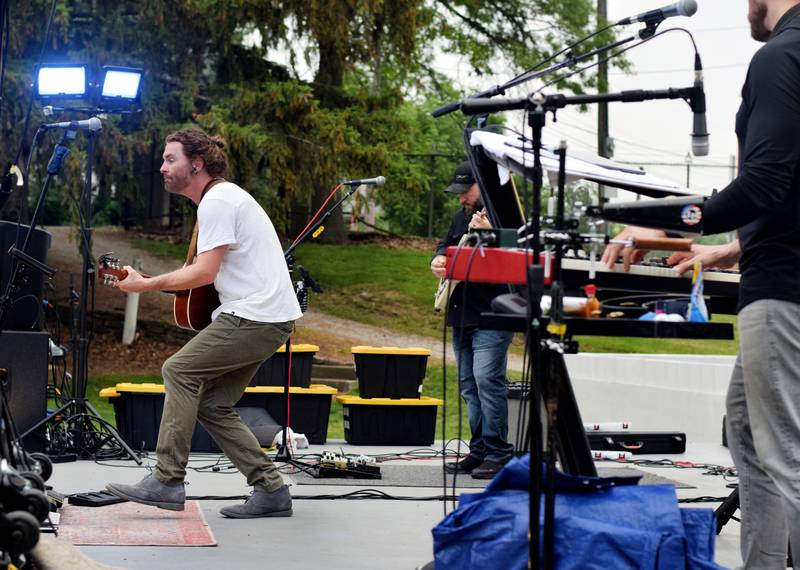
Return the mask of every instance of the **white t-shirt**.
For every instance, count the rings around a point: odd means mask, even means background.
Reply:
[[[296,320],[302,316],[279,240],[273,225],[265,211],[249,193],[233,183],[221,182],[211,188],[201,200],[197,214],[199,227],[197,255],[223,245],[228,245],[228,249],[223,257],[214,285],[219,294],[221,305],[212,315],[213,320],[222,312],[261,322],[283,322]]]

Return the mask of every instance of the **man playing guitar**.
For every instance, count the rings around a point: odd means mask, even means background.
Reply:
[[[464,282],[453,287],[447,314],[447,324],[453,328],[453,344],[458,362],[460,393],[466,403],[471,434],[469,455],[461,461],[447,464],[445,468],[448,472],[469,473],[476,479],[491,479],[512,456],[513,446],[507,442],[508,421],[507,400],[508,390],[506,372],[508,348],[513,337],[513,332],[479,329],[479,314],[489,310],[491,300],[498,295],[508,291],[501,286],[475,283],[469,284],[465,300],[463,292]],[[463,208],[455,215],[447,235],[438,245],[430,267],[435,276],[445,277],[446,251],[448,246],[456,246],[469,228],[489,228],[489,222],[484,213],[479,213],[483,207],[480,191],[469,162],[464,162],[456,168],[452,184],[444,191],[457,195]]]
[[[107,489],[122,498],[165,509],[183,510],[185,501],[184,480],[195,422],[199,421],[255,489],[245,504],[222,508],[221,514],[235,518],[292,516],[292,498],[277,469],[262,450],[255,437],[233,409],[260,364],[286,342],[301,314],[275,229],[263,208],[242,188],[221,178],[228,167],[223,140],[191,127],[167,136],[161,169],[166,191],[187,197],[197,205],[197,257],[182,268],[160,276],[144,277],[129,265],[124,268],[128,276],[115,284],[125,292],[188,290],[213,283],[219,295],[220,306],[211,314],[212,322],[162,365],[165,390],[165,400],[157,447],[157,465],[153,473],[135,485],[109,484]]]

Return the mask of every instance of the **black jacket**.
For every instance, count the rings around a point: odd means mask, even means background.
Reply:
[[[491,311],[490,302],[497,296],[508,292],[508,287],[503,285],[475,283],[459,283],[452,291],[447,314],[447,325],[455,327],[478,327],[480,313]],[[469,221],[463,208],[455,215],[446,236],[438,244],[434,255],[446,255],[448,246],[457,246],[462,236],[467,233]],[[464,299],[464,289],[466,285],[466,303]],[[464,256],[469,255],[462,252]]]
[[[777,24],[768,41],[753,57],[742,92],[742,102],[736,118],[736,131],[739,142],[740,169],[738,177],[724,189],[706,202],[703,221],[705,233],[720,233],[737,229],[742,251],[740,263],[741,274],[739,309],[759,299],[775,299],[800,302],[800,5],[788,10]]]

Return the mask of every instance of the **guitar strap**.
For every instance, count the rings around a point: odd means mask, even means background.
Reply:
[[[192,237],[190,242],[186,260],[184,266],[190,265],[194,260],[197,250],[197,245],[199,230],[199,225],[196,221],[193,231]],[[201,200],[209,190],[217,184],[226,181],[221,177],[214,177],[205,186],[201,194]]]

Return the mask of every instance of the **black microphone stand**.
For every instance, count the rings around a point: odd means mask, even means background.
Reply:
[[[288,339],[285,346],[287,361],[287,372],[284,387],[284,414],[282,430],[283,443],[279,445],[275,460],[290,463],[296,462],[291,457],[287,434],[289,426],[291,367],[291,339]],[[289,271],[293,271],[295,262],[293,252],[310,237],[316,237],[316,232],[334,212],[358,189],[359,185],[353,183],[344,196],[332,206],[311,226],[299,236],[289,248],[285,250],[284,255]],[[297,284],[296,291],[303,313],[308,309],[308,289],[321,293],[322,289],[311,277],[306,270],[299,266],[302,278]]]

